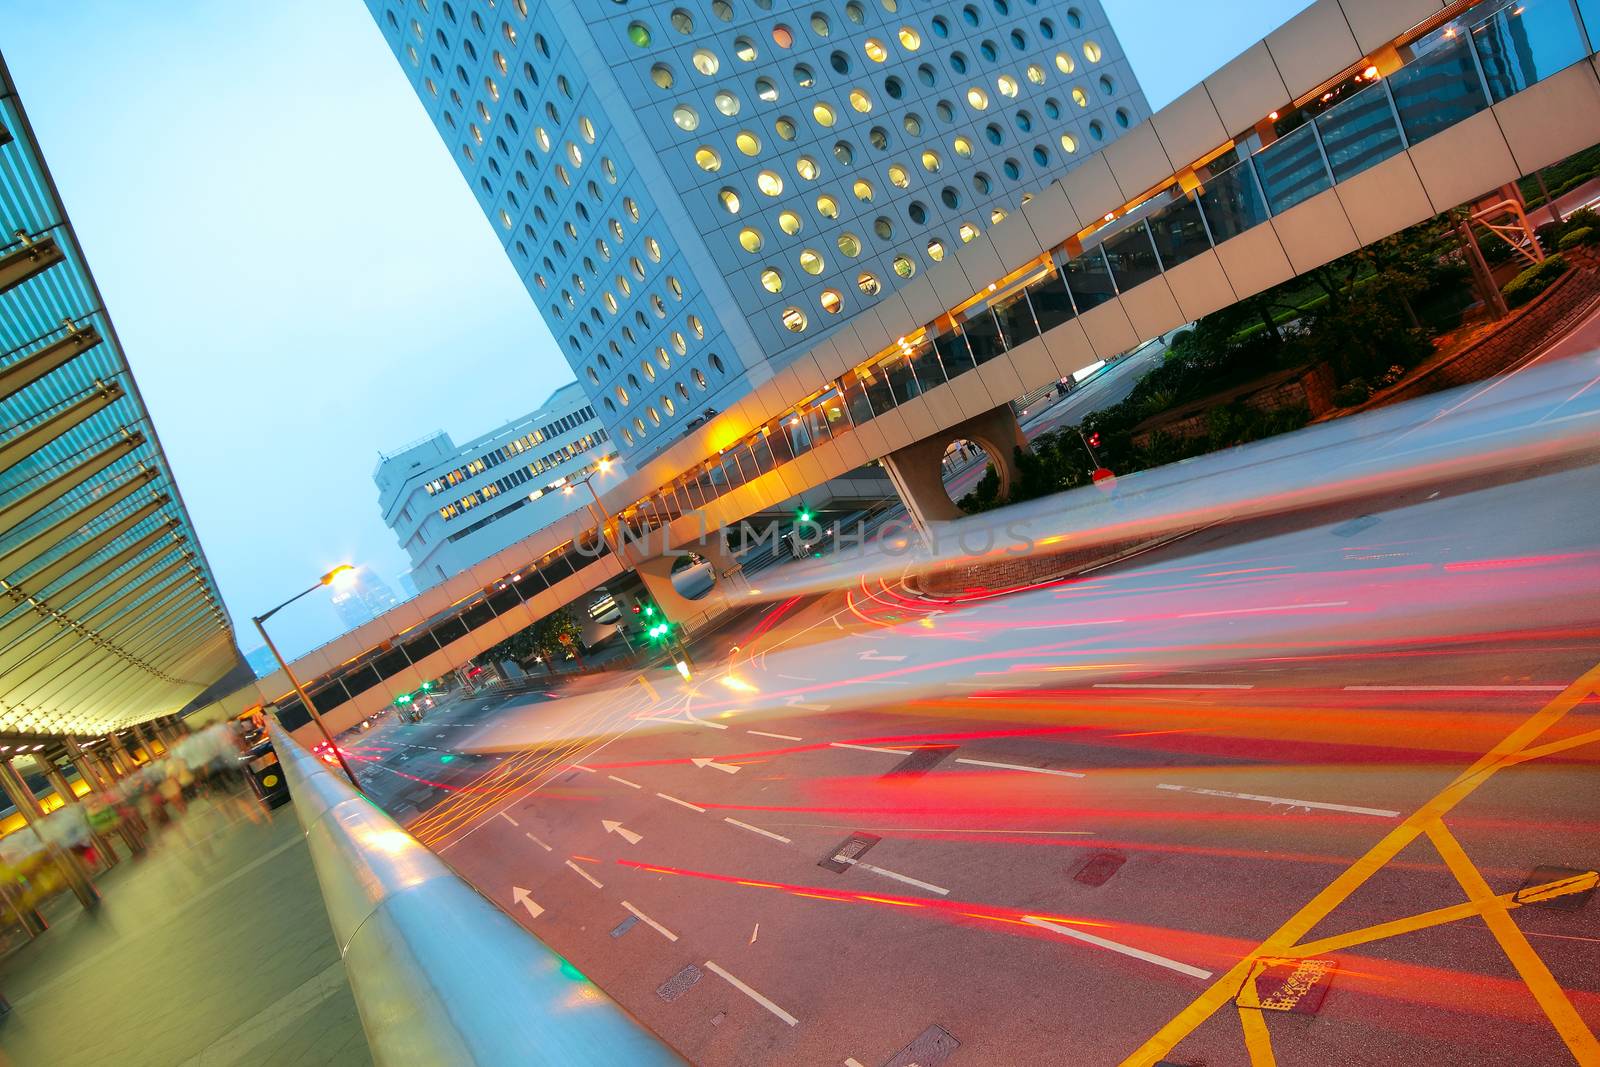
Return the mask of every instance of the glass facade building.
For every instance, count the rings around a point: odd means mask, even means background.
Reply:
[[[1003,0],[911,4],[908,0],[588,0],[368,0],[368,6],[623,456],[648,457],[770,378],[774,372],[1010,212],[1081,159],[1148,116],[1148,107],[1097,0],[1064,4]]]

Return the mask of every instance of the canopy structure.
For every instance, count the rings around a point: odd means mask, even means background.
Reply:
[[[91,736],[170,715],[230,670],[239,658],[231,625],[132,373],[4,63],[0,60],[0,736],[21,737]]]

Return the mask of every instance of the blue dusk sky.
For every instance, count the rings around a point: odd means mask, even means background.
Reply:
[[[409,563],[380,518],[371,473],[379,455],[441,428],[464,440],[531,410],[572,374],[360,0],[276,0],[272,3],[2,0],[0,44],[149,406],[245,650],[259,645],[248,618],[300,590],[336,562],[356,561],[395,585]],[[1226,3],[1103,0],[1152,106],[1158,108],[1305,6],[1308,0],[1230,0]],[[284,653],[301,653],[343,630],[326,599],[309,598],[273,619]]]

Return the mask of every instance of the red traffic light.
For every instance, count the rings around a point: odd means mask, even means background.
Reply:
[[[1088,444],[1092,447],[1099,447],[1101,439],[1099,432],[1097,431],[1091,433],[1088,437]]]
[[[641,613],[641,608],[638,603],[634,603],[631,607],[632,614],[637,615]]]

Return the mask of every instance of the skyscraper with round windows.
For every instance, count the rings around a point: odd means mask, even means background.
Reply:
[[[896,288],[993,223],[1150,112],[1098,0],[367,0],[370,9],[610,434],[629,459],[644,460],[773,376],[795,357],[895,297]]]

